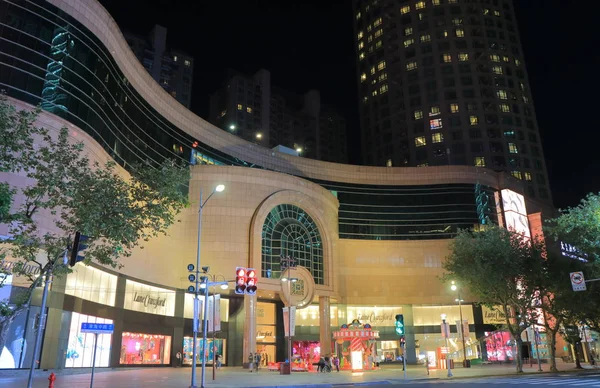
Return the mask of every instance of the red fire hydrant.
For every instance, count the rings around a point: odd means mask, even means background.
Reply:
[[[54,373],[51,373],[49,377],[48,376],[49,384],[48,388],[52,388],[54,387],[54,383],[56,379],[56,377]]]

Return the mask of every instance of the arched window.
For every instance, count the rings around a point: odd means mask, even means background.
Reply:
[[[316,284],[324,284],[323,253],[322,240],[317,226],[313,220],[303,209],[291,204],[281,204],[273,208],[267,216],[262,229],[262,276],[266,278],[268,269],[272,278],[279,278],[281,274],[281,265],[280,260],[281,256],[289,256],[295,259],[298,266],[302,266],[311,272]]]

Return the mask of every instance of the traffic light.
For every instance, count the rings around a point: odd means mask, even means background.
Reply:
[[[196,292],[196,288],[195,286],[196,281],[195,266],[192,264],[188,264],[187,268],[190,273],[188,276],[188,280],[195,285],[191,285],[190,285],[187,290],[190,293],[194,293]]]
[[[397,314],[395,317],[396,321],[395,324],[395,330],[396,334],[400,336],[404,336],[405,334],[405,328],[404,323],[403,314]]]
[[[70,261],[69,263],[71,267],[75,266],[77,262],[81,261],[85,259],[85,257],[79,255],[80,251],[85,250],[88,246],[83,243],[89,239],[89,237],[84,235],[83,236],[80,232],[76,232],[75,237],[73,244],[71,248],[70,257]]]
[[[236,277],[235,294],[245,294],[246,286],[246,268],[242,267],[237,267],[236,270]]]
[[[246,294],[251,295],[252,295],[256,294],[257,288],[257,278],[255,269],[249,268],[246,271]]]

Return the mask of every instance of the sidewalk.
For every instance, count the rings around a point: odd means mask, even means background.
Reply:
[[[277,372],[262,371],[252,373],[239,367],[225,367],[218,371],[216,381],[212,381],[212,368],[206,368],[206,386],[218,388],[225,387],[271,387],[316,386],[324,388],[336,385],[364,385],[395,384],[417,380],[436,379],[447,379],[447,370],[432,369],[427,377],[425,366],[408,366],[407,371],[407,380],[404,380],[401,365],[388,365],[377,371],[366,371],[361,374],[354,374],[348,371],[326,373],[306,372],[294,372],[290,375],[281,375]],[[93,386],[97,388],[144,387],[184,387],[190,384],[191,368],[154,368],[97,368]],[[454,379],[492,376],[515,375],[515,365],[505,364],[503,365],[477,365],[470,368],[459,367],[453,370]],[[91,369],[87,368],[81,369],[66,369],[54,372],[57,377],[55,387],[79,388],[89,386]],[[24,386],[27,380],[28,370],[0,370],[0,387],[9,387]],[[52,371],[35,371],[34,388],[48,387],[48,377]],[[567,364],[561,363],[558,368],[562,372],[571,370],[575,371],[575,364]],[[536,363],[532,366],[524,365],[524,372],[538,374]],[[200,386],[201,368],[197,369],[197,382]],[[549,365],[542,364],[543,371],[548,371]],[[585,363],[586,370],[596,370]]]

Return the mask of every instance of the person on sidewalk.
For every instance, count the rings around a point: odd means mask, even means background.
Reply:
[[[325,361],[323,357],[320,357],[319,361],[317,365],[317,373],[322,372],[324,369],[325,365]]]
[[[251,373],[253,372],[253,368],[254,356],[251,352],[248,357],[248,367]]]
[[[427,375],[430,375],[429,367],[430,363],[429,359],[427,356],[425,359],[425,365],[427,373]]]
[[[259,370],[261,359],[261,354],[257,352],[255,355],[255,362],[256,372],[260,371]]]
[[[340,372],[339,365],[339,358],[337,356],[333,356],[333,363],[335,367],[337,372]]]

